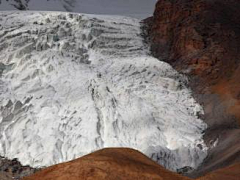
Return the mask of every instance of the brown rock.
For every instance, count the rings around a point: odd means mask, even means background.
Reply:
[[[24,178],[22,180],[188,180],[189,178],[181,176],[175,173],[169,171],[165,169],[141,153],[135,150],[124,148],[111,149],[105,149],[95,152],[91,154],[75,160],[50,167],[38,172],[32,176]]]
[[[240,102],[238,96],[240,93],[240,43],[240,14],[239,10],[240,6],[240,2],[236,0],[227,1],[223,0],[159,0],[153,17],[150,29],[150,37],[152,53],[157,57],[170,63],[178,70],[192,76],[192,81],[191,86],[199,97],[202,95],[208,98],[213,98],[212,102],[208,102],[202,97],[198,99],[206,105],[210,104],[210,106],[215,102],[220,101],[221,105],[222,111],[226,111],[223,118],[221,113],[217,112],[213,107],[206,111],[206,116],[209,126],[215,126],[221,118],[225,123],[231,126],[237,127],[236,123],[233,124],[233,115],[240,123]]]
[[[151,160],[147,157],[139,152],[135,150],[124,148],[114,148],[110,149],[104,149],[75,160],[50,167],[38,172],[30,177],[23,178],[23,180],[191,180],[188,178],[180,175],[169,171],[165,169]],[[199,180],[239,180],[240,174],[240,164],[236,164],[236,165],[210,173],[205,176],[198,179]]]
[[[240,29],[240,1],[236,0],[174,0],[159,0],[156,6],[153,18],[145,20],[149,28],[149,38],[151,45],[151,49],[154,56],[171,64],[174,68],[190,77],[190,86],[192,89],[195,97],[204,108],[205,114],[203,118],[209,127],[206,132],[205,139],[210,148],[209,155],[200,169],[191,176],[196,177],[218,168],[221,168],[240,161],[240,131],[239,127],[240,121]],[[218,138],[218,143],[216,147],[212,147],[211,143]]]

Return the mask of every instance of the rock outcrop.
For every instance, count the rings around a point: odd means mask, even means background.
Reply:
[[[240,161],[240,132],[239,128],[240,118],[240,20],[239,22],[240,15],[239,10],[240,6],[240,2],[236,0],[224,1],[226,0],[159,0],[156,6],[153,18],[145,20],[149,26],[151,49],[154,56],[171,64],[174,68],[190,77],[190,85],[194,93],[197,100],[203,105],[205,113],[204,118],[208,126],[205,136],[205,140],[210,148],[209,154],[202,166],[194,176],[198,176],[215,169],[226,166]]]

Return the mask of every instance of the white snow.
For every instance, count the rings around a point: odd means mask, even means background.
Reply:
[[[35,167],[42,166],[47,166],[76,158],[105,147],[131,147],[139,150],[167,168],[174,171],[185,166],[197,167],[207,155],[207,149],[202,138],[206,125],[197,115],[203,113],[201,106],[195,102],[190,91],[186,86],[187,79],[174,70],[171,66],[150,56],[148,48],[142,41],[139,21],[135,19],[117,16],[106,16],[71,14],[55,12],[0,12],[0,155],[10,158],[18,158],[24,164],[29,164]]]

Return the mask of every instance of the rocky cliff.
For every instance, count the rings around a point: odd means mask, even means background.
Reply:
[[[239,10],[240,6],[240,2],[236,0],[224,1],[226,0],[159,0],[156,6],[153,18],[145,20],[149,26],[151,50],[154,55],[160,59],[170,63],[177,70],[187,75],[190,79],[190,84],[195,96],[204,108],[205,114],[203,118],[208,125],[208,129],[205,135],[205,140],[210,148],[208,157],[205,161],[197,174],[200,175],[217,168],[227,166],[240,160],[240,132],[239,128],[240,116],[240,20],[239,22],[240,15]]]

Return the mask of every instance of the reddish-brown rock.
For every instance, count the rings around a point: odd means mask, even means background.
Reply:
[[[165,169],[151,160],[147,157],[139,152],[131,149],[121,148],[116,148],[112,149],[104,149],[93,153],[73,161],[68,162],[53,166],[40,171],[33,175],[29,177],[23,178],[23,180],[190,180],[190,178],[184,177],[175,173],[169,171]],[[239,180],[240,174],[240,164],[235,164],[237,165],[222,169],[218,170],[198,179],[199,180]]]
[[[95,152],[91,154],[75,160],[50,167],[38,172],[32,176],[24,178],[22,180],[189,180],[189,178],[184,177],[177,174],[169,171],[165,169],[141,153],[135,150],[123,148],[116,149],[105,149]]]
[[[159,0],[156,7],[150,32],[152,52],[156,56],[172,64],[177,70],[193,76],[198,79],[193,83],[197,88],[199,93],[207,94],[206,93],[219,95],[223,104],[223,108],[229,113],[224,121],[230,126],[235,126],[237,125],[229,122],[229,118],[230,114],[234,116],[239,120],[240,118],[240,74],[240,20],[240,14],[239,10],[240,6],[240,1],[234,0],[227,1],[223,0]],[[218,117],[219,112],[214,115],[212,113],[213,109],[209,107],[209,116]],[[214,125],[219,122],[209,122],[210,125]]]
[[[196,175],[201,175],[218,168],[224,167],[236,162],[240,162],[240,132],[239,128],[240,120],[240,19],[240,1],[238,0],[176,0],[159,0],[156,6],[153,18],[146,21],[149,26],[149,37],[152,53],[160,59],[170,63],[174,68],[183,73],[187,74],[190,78],[189,84],[192,89],[197,100],[203,105],[205,112],[204,119],[209,127],[205,136],[206,143],[211,147],[214,141],[218,139],[218,145],[209,151],[209,155]]]

